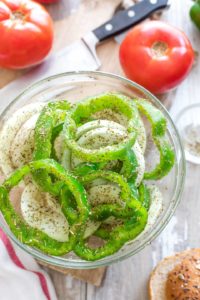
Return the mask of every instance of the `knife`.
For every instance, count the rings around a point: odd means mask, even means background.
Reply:
[[[140,0],[123,0],[121,4],[117,8],[116,12],[120,10],[127,9],[128,9],[132,6],[137,4],[136,3]],[[130,32],[131,28],[128,29],[116,35],[115,36],[114,38],[117,43],[120,44],[121,44],[125,37],[129,30]],[[163,7],[162,9],[158,9],[148,16],[150,17],[156,14],[159,14],[163,12]],[[165,8],[167,9],[168,8],[171,6],[171,0],[168,0],[168,3]]]
[[[88,71],[97,70],[101,64],[96,54],[96,46],[100,43],[128,29],[139,22],[143,20],[151,14],[158,10],[166,8],[168,5],[168,0],[143,0],[125,10],[120,11],[113,16],[113,18],[87,34],[78,41],[66,47],[57,53],[51,56],[40,65],[33,68],[31,70],[21,77],[0,90],[1,108],[2,108],[9,103],[21,92],[29,85],[34,83],[34,82],[49,76],[68,71],[79,71],[83,70]]]

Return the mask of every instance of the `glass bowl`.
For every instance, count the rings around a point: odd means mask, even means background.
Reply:
[[[72,102],[76,102],[84,98],[107,92],[116,92],[124,94],[132,98],[136,96],[145,98],[162,111],[167,120],[168,124],[167,135],[174,148],[176,158],[174,167],[168,176],[156,183],[159,187],[163,195],[163,208],[161,213],[152,227],[146,232],[142,234],[133,241],[128,243],[116,253],[95,262],[85,261],[78,258],[72,254],[69,254],[65,257],[57,257],[46,255],[38,250],[22,244],[12,233],[9,229],[1,214],[0,217],[0,225],[9,237],[20,247],[41,262],[50,266],[56,266],[62,268],[85,269],[94,268],[111,264],[129,257],[135,254],[151,242],[165,227],[174,213],[179,202],[184,183],[185,169],[185,161],[184,154],[179,135],[175,126],[171,118],[166,110],[156,97],[142,87],[135,83],[119,76],[100,72],[71,72],[53,76],[38,82],[28,88],[16,98],[5,109],[1,114],[0,118],[2,127],[3,122],[13,114],[13,112],[27,104],[35,102],[43,102],[54,101],[62,99],[66,99]],[[152,147],[148,147],[147,162],[153,164],[154,161],[153,156],[155,151]]]

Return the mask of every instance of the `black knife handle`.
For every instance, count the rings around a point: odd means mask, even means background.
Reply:
[[[166,8],[168,5],[168,0],[144,0],[140,2],[139,2],[125,10],[123,10],[115,14],[114,17],[107,22],[102,25],[94,30],[93,31],[93,32],[100,42],[115,35],[120,33],[129,28],[148,17],[149,15],[158,10]]]

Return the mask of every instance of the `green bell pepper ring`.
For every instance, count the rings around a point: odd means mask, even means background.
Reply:
[[[78,217],[77,205],[75,205],[75,200],[73,196],[67,187],[63,187],[61,190],[59,199],[60,201],[61,208],[64,214],[70,225],[74,224],[77,221]]]
[[[128,181],[129,187],[131,191],[132,196],[136,199],[139,200],[139,196],[138,189],[135,185],[134,183],[129,180]]]
[[[54,143],[56,139],[62,131],[63,129],[63,124],[65,123],[61,123],[59,124],[53,128],[52,132],[51,143],[52,147],[51,152],[51,158],[52,158],[58,161],[58,160],[54,146]]]
[[[104,240],[108,240],[110,237],[110,232],[112,231],[108,230],[108,228],[102,225],[95,231],[94,236],[96,236]]]
[[[67,146],[72,152],[76,156],[84,161],[95,162],[101,162],[118,159],[125,155],[127,148],[131,148],[134,144],[137,137],[138,131],[139,121],[139,116],[138,111],[134,103],[130,101],[127,97],[121,95],[115,94],[106,94],[95,97],[87,99],[75,105],[75,107],[68,111],[63,129],[65,140]],[[112,109],[121,113],[125,115],[128,119],[127,133],[127,137],[122,143],[115,145],[103,147],[99,149],[87,149],[78,145],[76,139],[76,135],[77,127],[82,124],[82,120],[86,120],[94,113],[100,111],[107,108]]]
[[[144,179],[153,179],[155,180],[160,179],[167,175],[170,171],[174,165],[175,157],[174,151],[169,143],[166,139],[165,137],[154,137],[154,141],[160,153],[160,162],[153,171],[146,173],[145,172]]]
[[[74,174],[79,177],[82,176],[84,176],[88,174],[96,171],[100,169],[102,165],[102,163],[93,163],[85,162],[85,163],[83,162],[76,166],[73,170],[73,174]],[[105,165],[104,162],[103,165]]]
[[[167,126],[166,120],[162,112],[155,107],[149,102],[143,99],[135,99],[134,102],[135,102],[137,106],[139,111],[145,115],[151,124],[152,130],[152,135],[155,136],[162,136],[165,134]]]
[[[133,150],[132,149],[128,149],[125,154],[123,160],[123,165],[121,170],[120,173],[127,178],[129,178],[133,183],[136,179],[137,175],[137,170],[138,164],[136,156]]]
[[[66,116],[66,111],[70,109],[70,104],[65,101],[59,101],[57,102],[51,102],[46,105],[43,109],[37,121],[35,129],[35,146],[33,154],[33,160],[47,159],[51,157],[52,149],[52,134],[53,130],[58,124],[63,122]],[[47,192],[51,192],[52,194],[56,196],[59,194],[62,183],[59,182],[53,183],[51,177],[46,174],[48,173],[44,170],[37,170],[33,175],[34,179],[38,185],[42,186],[43,190]]]
[[[112,216],[118,219],[122,219],[124,222],[131,218],[141,210],[143,210],[142,203],[135,197],[136,193],[133,193],[129,185],[124,177],[116,173],[109,171],[99,171],[92,173],[85,176],[82,179],[83,184],[87,184],[89,182],[98,178],[103,178],[111,181],[118,184],[121,189],[121,193],[120,198],[124,201],[124,205],[114,204],[103,204],[92,208],[92,211],[90,216],[91,220],[96,221],[103,221],[107,219]],[[99,228],[94,234],[100,237],[109,237],[111,232],[109,232],[103,228]]]
[[[104,231],[103,235],[106,240],[105,244],[101,247],[97,248],[93,248],[89,246],[85,240],[80,240],[75,244],[73,249],[76,254],[82,258],[86,260],[94,261],[105,257],[111,255],[117,251],[128,241],[133,239],[141,233],[144,229],[146,225],[147,221],[147,217],[148,215],[146,209],[142,206],[141,209],[137,211],[137,214],[136,214],[124,222],[123,225],[116,226],[110,233],[108,237]]]
[[[108,180],[112,182],[113,182],[119,186],[121,190],[120,197],[125,203],[128,207],[136,209],[140,209],[141,205],[141,204],[138,200],[134,198],[131,192],[129,185],[126,180],[123,176],[117,173],[111,171],[107,171],[99,170],[100,171],[93,172],[86,175],[80,178],[79,177],[80,182],[84,185],[96,179],[101,178]]]
[[[96,179],[101,178],[109,180],[114,183],[118,184],[121,189],[121,193],[120,198],[124,201],[124,205],[127,206],[127,210],[125,210],[125,207],[113,204],[107,204],[99,205],[95,208],[94,208],[90,217],[92,220],[99,221],[107,218],[110,216],[114,216],[120,218],[120,213],[124,216],[131,216],[130,208],[134,211],[140,209],[141,203],[136,199],[132,193],[128,183],[127,184],[126,179],[117,173],[110,171],[99,170],[89,173],[84,176],[80,177],[80,181],[84,185]],[[62,188],[61,193],[61,206],[67,218],[73,223],[76,219],[76,213],[77,215],[76,209],[72,204],[66,188]]]
[[[127,219],[133,216],[135,212],[135,211],[126,208],[126,209],[121,210],[121,207],[117,204],[106,204],[99,206],[95,207],[92,211],[92,218],[93,218],[100,221],[104,221],[104,220],[112,215],[116,218],[121,219]],[[128,182],[129,186],[134,197],[135,198],[139,200],[144,208],[148,211],[150,206],[150,193],[148,187],[144,184],[142,183],[138,189],[137,189],[133,183]],[[94,235],[99,237],[105,240],[109,240],[111,230],[109,229],[102,223],[102,224],[97,230]]]
[[[139,99],[134,101],[136,104],[140,112],[144,114],[147,118],[151,124],[152,132],[152,138],[160,153],[160,161],[157,165],[154,170],[145,173],[144,175],[144,179],[158,180],[167,175],[172,168],[174,164],[175,156],[174,152],[170,144],[165,136],[167,127],[166,120],[161,111],[159,110],[147,101],[146,101],[142,99]]]
[[[124,177],[117,173],[110,171],[105,171],[99,170],[101,171],[94,172],[84,176],[81,179],[81,181],[84,185],[96,179],[101,178],[108,180],[116,184],[120,187],[121,190],[120,197],[124,203],[124,204],[120,205],[116,204],[105,204],[99,205],[93,208],[92,211],[91,218],[98,221],[102,221],[111,216],[113,216],[117,218],[124,218],[132,216],[134,212],[140,210],[141,206],[141,202],[136,199],[133,194],[128,183]]]
[[[92,207],[91,219],[95,221],[104,221],[108,218],[112,216],[118,219],[126,219],[132,217],[138,209],[139,208],[135,209],[131,208],[131,210],[129,207],[123,208],[121,205],[117,204],[101,204],[103,205],[99,205],[93,208]],[[141,208],[141,205],[140,206]]]
[[[34,161],[14,172],[3,184],[0,188],[0,209],[5,219],[11,230],[22,243],[35,247],[48,254],[58,256],[63,255],[71,251],[77,240],[81,238],[85,230],[85,225],[89,215],[90,211],[89,205],[87,199],[86,193],[83,186],[70,174],[65,170],[56,161],[49,159],[44,160]],[[36,170],[44,170],[47,174],[52,173],[56,178],[64,183],[73,195],[77,203],[78,215],[78,220],[70,229],[69,240],[65,242],[60,242],[53,239],[43,232],[28,225],[23,219],[23,218],[16,213],[9,199],[9,191],[15,186],[27,175],[31,172],[34,174]]]
[[[195,5],[194,3],[190,10],[190,15],[191,19],[195,25],[196,25],[199,30],[200,30],[200,0],[196,0],[195,3]]]
[[[138,189],[139,195],[139,201],[143,204],[141,205],[147,209],[148,212],[150,205],[150,203],[151,199],[149,190],[147,186],[143,183],[142,182]]]
[[[123,159],[124,160],[118,161],[122,163],[121,171],[118,166],[119,171],[124,177],[129,178],[133,181],[136,179],[137,174],[137,170],[138,164],[136,156],[133,150],[131,149],[127,150]],[[93,163],[87,162],[83,162],[76,166],[72,171],[76,176],[83,176],[95,171],[100,170],[107,170],[107,164],[110,162]],[[118,170],[114,170],[115,173]]]
[[[76,222],[78,214],[77,213],[77,209],[74,204],[75,204],[71,193],[70,192],[67,187],[63,187],[61,190],[59,200],[60,198],[60,202],[61,206],[63,212],[70,224],[72,224],[75,222]],[[99,170],[100,166],[102,163],[79,163],[81,164],[77,165],[73,172],[74,175],[80,177],[80,176],[84,176],[92,172],[97,172],[95,171]]]

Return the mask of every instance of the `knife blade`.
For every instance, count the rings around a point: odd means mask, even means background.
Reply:
[[[113,18],[87,34],[83,38],[53,55],[40,65],[31,69],[30,71],[5,87],[1,89],[0,94],[1,104],[1,108],[9,103],[21,92],[31,84],[46,77],[60,73],[70,71],[86,70],[85,71],[97,70],[101,64],[96,53],[96,47],[99,43],[120,33],[136,24],[147,17],[155,11],[165,8],[168,4],[168,0],[143,0],[125,10],[120,11],[113,16]]]

